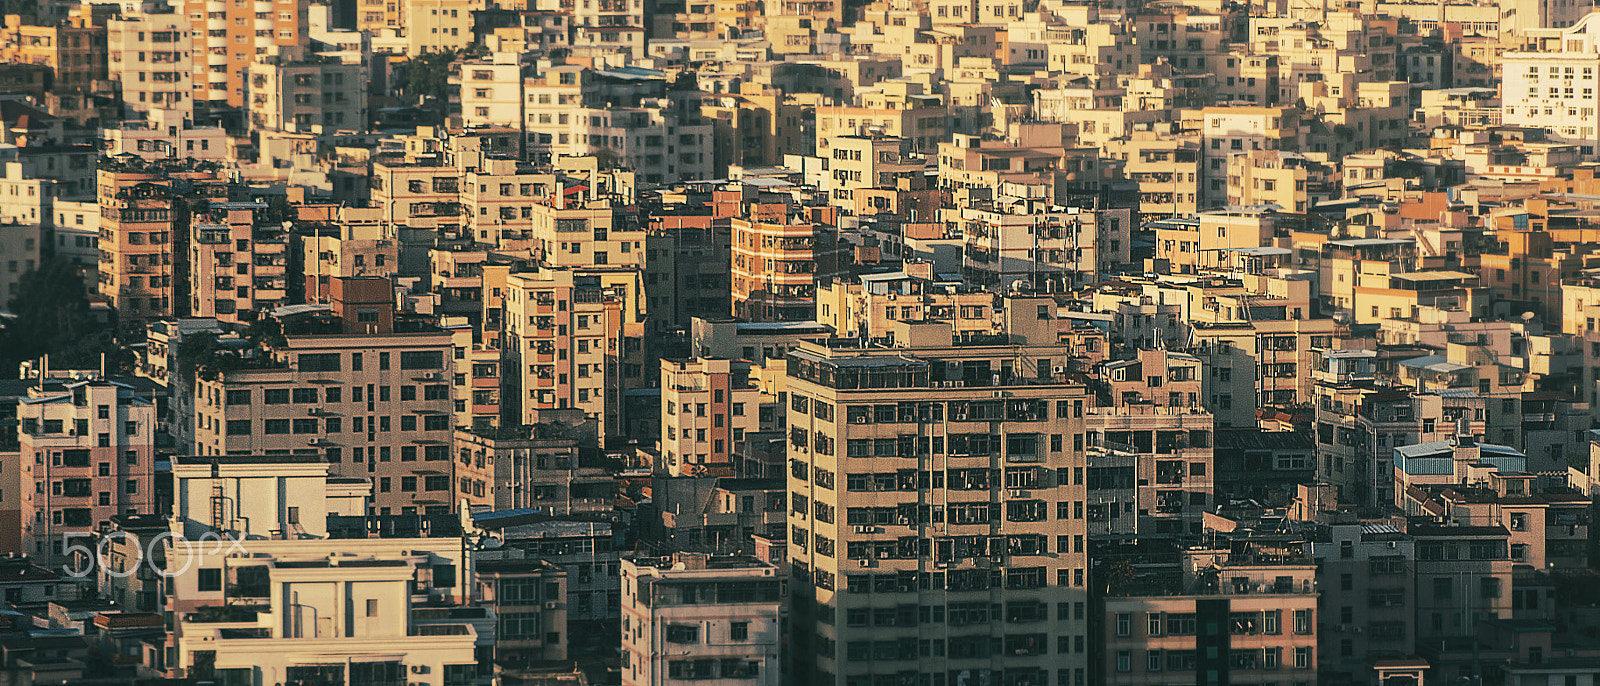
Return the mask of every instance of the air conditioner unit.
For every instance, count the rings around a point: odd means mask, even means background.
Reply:
[[[558,601],[546,601],[544,604],[544,608],[550,610],[558,609],[559,605]]]
[[[1053,366],[1053,372],[1057,374],[1062,374],[1066,373],[1067,369],[1062,366]]]
[[[873,561],[870,559],[859,559],[858,563],[860,567],[871,567]]]
[[[877,527],[868,525],[855,526],[855,533],[862,533],[866,534],[875,533]]]
[[[307,414],[313,416],[322,414],[323,410],[319,407],[312,407],[307,409]]]
[[[1393,541],[1388,541],[1387,543],[1387,547],[1391,549],[1393,549],[1397,547],[1397,542]]]
[[[422,378],[425,380],[437,380],[440,378],[440,374],[436,372],[423,373]]]
[[[429,665],[422,665],[411,665],[410,669],[412,674],[428,674],[430,669]]]

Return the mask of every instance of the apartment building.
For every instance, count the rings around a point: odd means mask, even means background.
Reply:
[[[103,164],[97,172],[99,219],[99,291],[118,312],[118,322],[127,330],[142,329],[148,320],[186,315],[188,307],[187,207],[175,200],[180,196],[211,200],[226,200],[228,188],[215,171],[204,170],[192,161],[175,160],[155,163],[117,161]]]
[[[482,610],[452,613],[424,607],[423,598],[436,598],[462,584],[455,578],[459,560],[444,559],[439,551],[460,543],[452,539],[259,541],[246,565],[200,549],[199,542],[178,543],[169,554],[182,571],[169,580],[175,621],[167,642],[174,660],[164,665],[170,678],[205,678],[248,686],[307,681],[372,681],[420,683],[435,686],[482,683],[477,658],[480,647],[493,646],[495,627]],[[320,654],[339,654],[339,661],[332,664]]]
[[[335,279],[332,312],[317,310],[279,320],[287,334],[282,342],[230,370],[203,373],[195,382],[197,402],[196,453],[209,456],[246,454],[323,455],[336,475],[369,479],[373,484],[372,506],[377,514],[440,513],[453,511],[456,501],[451,459],[452,421],[451,383],[453,350],[448,331],[394,316],[391,283],[381,279]],[[299,334],[298,329],[325,333]]]
[[[1201,548],[1185,552],[1177,574],[1162,578],[1138,578],[1114,583],[1104,601],[1103,634],[1103,684],[1157,684],[1193,681],[1198,684],[1288,682],[1314,684],[1318,682],[1319,614],[1316,567],[1310,557],[1292,549],[1270,547],[1262,552],[1236,552]]]
[[[1086,474],[1086,507],[1089,535],[1145,540],[1158,535],[1200,534],[1204,512],[1212,505],[1215,475],[1213,460],[1213,415],[1198,407],[1180,406],[1127,405],[1114,408],[1097,407],[1086,411],[1084,422],[1088,447]]]
[[[1326,534],[1311,542],[1310,551],[1318,564],[1317,585],[1323,596],[1323,613],[1318,628],[1324,649],[1319,656],[1318,668],[1331,678],[1363,679],[1373,668],[1374,659],[1400,659],[1411,657],[1416,634],[1415,579],[1416,551],[1414,539],[1393,524],[1377,523],[1332,524],[1318,533]]]
[[[166,109],[192,113],[194,90],[192,84],[194,54],[191,36],[192,29],[186,17],[178,14],[137,14],[124,19],[106,21],[106,36],[108,56],[108,74],[121,85],[124,110],[130,117],[156,109]]]
[[[101,138],[108,156],[134,155],[149,160],[168,158],[190,158],[220,162],[228,157],[230,140],[221,126],[197,126],[192,120],[192,110],[186,107],[182,109],[147,109],[144,114],[148,119],[137,121],[127,121],[101,128]],[[185,70],[183,79],[189,74]]]
[[[308,303],[326,303],[330,300],[332,280],[336,278],[390,278],[396,274],[399,263],[399,241],[385,235],[384,227],[378,221],[379,211],[375,208],[340,207],[330,221],[302,221],[295,224],[292,237],[300,244],[300,264],[305,279],[304,294]]]
[[[764,396],[750,379],[749,370],[729,360],[697,358],[683,360],[664,359],[661,363],[661,387],[662,425],[658,450],[663,457],[667,472],[674,475],[732,475],[733,458],[747,434],[759,431],[758,413]]]
[[[266,203],[215,203],[191,217],[190,272],[191,315],[198,317],[212,318],[227,322],[248,322],[288,302],[288,241],[281,227],[264,223],[259,217],[267,208]]]
[[[509,275],[506,280],[506,367],[515,372],[507,380],[507,403],[515,398],[521,423],[533,423],[539,410],[578,408],[599,422],[599,436],[610,436],[621,430],[622,389],[642,380],[642,324],[635,321],[637,313],[629,311],[626,286],[606,281],[607,273],[567,269],[544,269]],[[641,329],[631,336],[634,327]]]
[[[1201,134],[1203,142],[1205,184],[1202,189],[1203,196],[1202,207],[1213,207],[1227,204],[1228,158],[1233,155],[1258,150],[1280,150],[1293,151],[1299,148],[1299,126],[1297,110],[1289,107],[1209,107],[1201,110]],[[1251,243],[1252,248],[1261,243]]]
[[[102,17],[95,17],[96,11],[93,7],[75,7],[65,19],[57,21],[41,17],[38,24],[24,23],[23,15],[7,15],[0,44],[0,62],[42,65],[50,68],[54,75],[52,91],[83,93],[94,91],[95,82],[107,79],[107,30]]]
[[[567,649],[574,637],[566,622],[566,571],[549,561],[534,559],[479,560],[473,564],[475,590],[472,596],[477,602],[492,609],[498,623],[494,645],[496,662],[502,665],[522,665],[566,659]]]
[[[464,127],[499,126],[518,126],[523,120],[524,113],[523,98],[524,66],[518,53],[493,53],[488,60],[470,60],[462,63],[459,76],[452,79],[460,86],[463,123]]]
[[[777,567],[749,557],[725,557],[680,552],[665,558],[627,557],[622,560],[622,683],[626,686],[662,686],[676,680],[733,680],[761,686],[774,686],[784,681],[787,667],[783,609],[784,581]]]
[[[499,533],[505,545],[496,551],[480,551],[477,559],[540,559],[558,566],[566,573],[565,604],[569,633],[584,637],[598,631],[614,631],[620,618],[621,596],[620,572],[622,556],[628,551],[619,527],[596,518],[552,518],[539,512],[513,511],[475,513],[474,522],[479,530]],[[561,598],[547,598],[559,603]]]
[[[216,0],[184,0],[176,6],[186,16],[191,26],[193,65],[193,101],[207,101],[247,109],[250,101],[247,95],[254,72],[254,64],[264,56],[293,55],[308,44],[310,33],[308,0],[253,0],[229,3]]]
[[[18,486],[24,490],[19,503],[22,550],[36,559],[74,564],[74,568],[85,568],[90,561],[78,557],[68,561],[74,539],[88,539],[115,515],[156,512],[154,452],[158,419],[155,404],[124,384],[101,379],[70,382],[60,389],[31,388],[18,405],[20,452]]]
[[[596,0],[592,5],[575,7],[571,17],[572,47],[597,54],[619,53],[632,58],[644,57],[645,38],[647,34],[646,15],[643,0]]]
[[[725,317],[731,310],[731,291],[722,289],[728,285],[731,265],[731,231],[727,221],[719,221],[710,213],[699,213],[699,208],[685,206],[681,209],[651,212],[645,242],[645,285],[651,335],[662,334],[670,330],[688,330],[696,317]]]
[[[750,203],[750,216],[732,216],[730,223],[732,234],[732,314],[754,321],[806,321],[814,317],[816,287],[819,282],[838,274],[844,260],[837,231],[837,209],[758,201]],[[736,199],[746,192],[742,189],[730,189]]]
[[[248,109],[251,127],[256,130],[290,132],[364,131],[368,128],[367,75],[366,65],[345,63],[329,58],[291,59],[289,55],[252,62],[249,67],[250,95]]]
[[[1528,30],[1519,49],[1509,49],[1500,55],[1501,87],[1501,119],[1504,124],[1546,128],[1552,141],[1577,145],[1584,157],[1594,156],[1598,123],[1595,115],[1593,94],[1595,87],[1596,70],[1600,70],[1600,53],[1595,46],[1600,35],[1600,21],[1587,16],[1568,28],[1536,28]]]
[[[793,589],[796,677],[812,683],[855,684],[874,675],[941,674],[998,670],[1041,684],[1053,669],[1085,675],[1090,659],[1086,651],[1049,654],[1049,642],[1069,645],[1086,641],[1088,592],[1084,485],[1073,475],[1085,466],[1084,420],[1089,398],[1084,388],[1037,368],[1071,353],[1064,346],[956,346],[948,323],[897,323],[892,346],[857,346],[844,340],[800,344],[788,354],[790,535],[788,544]]]
[[[1123,160],[1123,175],[1138,183],[1140,212],[1144,215],[1189,216],[1200,207],[1197,198],[1202,178],[1203,156],[1198,138],[1186,139],[1146,132],[1135,132],[1126,138],[1110,141],[1107,146],[1108,153]]]
[[[922,261],[907,261],[900,272],[863,274],[852,280],[839,277],[818,287],[816,321],[843,335],[855,335],[872,339],[886,339],[895,321],[938,321],[953,324],[957,340],[996,333],[993,315],[1000,313],[994,293],[968,284],[949,275],[933,273],[933,264]]]
[[[557,420],[496,428],[460,428],[455,433],[453,448],[459,463],[459,497],[477,505],[487,505],[498,511],[525,508],[535,509],[558,516],[610,513],[617,489],[616,482],[606,468],[595,433],[596,425],[574,410],[539,413],[565,419],[570,423]]]

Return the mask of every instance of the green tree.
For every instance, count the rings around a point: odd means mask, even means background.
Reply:
[[[133,360],[131,353],[119,346],[114,339],[111,329],[95,319],[91,312],[82,281],[74,265],[58,259],[48,259],[19,279],[15,296],[7,305],[16,318],[6,322],[0,333],[0,377],[11,378],[18,373],[18,363],[50,354],[52,368],[99,369],[102,355],[106,355],[106,370],[111,373],[128,368]]]

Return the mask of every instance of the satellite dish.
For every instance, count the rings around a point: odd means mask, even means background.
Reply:
[[[1341,311],[1333,314],[1332,319],[1341,326],[1349,324],[1351,318],[1349,312]]]
[[[1535,313],[1531,311],[1525,311],[1519,316],[1524,322],[1531,321],[1537,317]]]

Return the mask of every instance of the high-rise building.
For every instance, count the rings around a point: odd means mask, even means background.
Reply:
[[[124,112],[131,116],[157,109],[174,110],[192,116],[195,92],[192,86],[194,52],[191,25],[182,14],[141,14],[107,22],[108,63],[110,76],[120,84]]]
[[[738,203],[744,211],[730,218],[733,255],[731,273],[733,315],[757,321],[810,321],[814,316],[817,283],[841,271],[842,250],[838,235],[836,207],[802,206],[788,198],[763,196],[755,185],[739,184],[714,193],[716,203]]]
[[[1071,346],[955,345],[949,323],[897,323],[892,346],[862,346],[854,341],[803,342],[788,355],[790,535],[788,545],[794,621],[795,679],[812,684],[859,684],[887,678],[959,685],[1003,677],[1011,683],[1057,683],[1048,672],[1084,673],[1091,661],[1086,650],[1055,651],[1050,645],[1083,645],[1087,638],[1088,564],[1085,518],[1085,413],[1092,400],[1083,385],[1067,381],[1044,360],[1068,357]]]
[[[783,581],[776,567],[751,557],[715,557],[702,554],[681,553],[665,558],[623,558],[622,563],[622,654],[621,677],[624,686],[658,686],[689,679],[733,680],[757,686],[773,686],[786,681],[784,671]]]
[[[230,2],[223,0],[184,0],[182,7],[193,30],[193,102],[207,101],[234,107],[245,107],[247,103],[247,81],[252,65],[264,56],[298,51],[309,43],[309,0],[250,0]]]
[[[261,221],[260,216],[267,207],[265,203],[217,203],[193,216],[190,251],[190,312],[197,317],[213,317],[221,321],[248,322],[287,302],[288,245],[282,227]]]
[[[99,291],[118,312],[118,320],[125,330],[141,330],[148,320],[184,316],[187,311],[188,214],[185,203],[177,202],[178,195],[208,199],[226,199],[227,187],[214,172],[198,168],[192,161],[175,161],[159,164],[113,161],[97,170],[100,238]]]
[[[23,550],[39,559],[59,561],[78,536],[87,539],[115,514],[155,513],[154,452],[157,418],[155,405],[126,385],[105,380],[88,380],[68,384],[64,389],[32,389],[18,407],[20,450],[21,483],[32,496],[21,501]],[[86,570],[93,560],[78,559],[71,562]]]
[[[392,284],[387,279],[334,279],[332,316],[314,311],[279,320],[286,334],[282,342],[232,369],[206,371],[196,380],[197,418],[195,453],[203,455],[271,454],[286,455],[322,454],[336,475],[370,479],[373,485],[372,505],[377,514],[445,513],[456,505],[450,450],[453,418],[450,387],[453,351],[449,332],[428,324],[400,319],[393,313]],[[324,331],[306,336],[295,333],[301,330]]]
[[[759,430],[758,415],[762,394],[750,380],[748,371],[725,359],[696,358],[691,360],[663,360],[661,371],[662,430],[659,449],[665,461],[664,467],[670,474],[731,476],[736,446],[744,440],[745,434]]]
[[[637,269],[616,270],[548,269],[509,275],[506,280],[506,355],[508,374],[503,405],[515,397],[522,423],[536,423],[535,414],[541,410],[579,408],[600,422],[600,436],[618,435],[622,426],[621,395],[624,388],[644,385],[643,368],[642,312],[628,304],[637,301]]]

